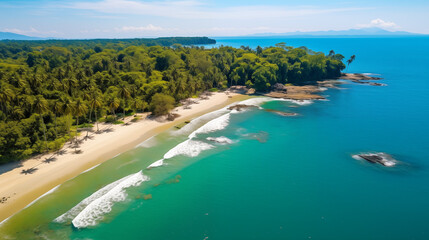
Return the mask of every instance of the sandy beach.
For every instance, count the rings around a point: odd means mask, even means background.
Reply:
[[[101,163],[123,152],[131,149],[145,140],[180,123],[190,120],[205,113],[219,109],[235,101],[241,100],[245,97],[239,94],[219,92],[214,94],[206,99],[198,99],[196,104],[192,104],[190,110],[183,107],[178,107],[171,112],[180,115],[173,121],[163,121],[145,118],[146,114],[141,115],[144,119],[129,125],[123,125],[99,124],[100,130],[110,129],[100,134],[91,133],[91,139],[83,140],[80,148],[82,154],[75,154],[73,149],[67,143],[64,147],[65,153],[61,155],[55,155],[53,161],[44,161],[48,158],[52,156],[52,153],[44,156],[39,156],[22,162],[20,166],[15,168],[0,175],[0,199],[5,199],[0,205],[0,222],[16,213],[49,190],[78,175],[84,171]],[[30,174],[23,174],[22,171],[28,169],[37,169]],[[86,136],[86,132],[81,132],[80,140]],[[134,117],[127,117],[124,122],[128,122]]]

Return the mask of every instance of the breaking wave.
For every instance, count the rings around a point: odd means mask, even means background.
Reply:
[[[255,97],[257,98],[253,98],[242,101],[236,104],[250,105],[257,106],[259,107],[262,104],[266,102],[273,101],[280,101],[281,99],[274,98],[268,97]],[[235,103],[234,105],[236,105]]]
[[[285,99],[285,101],[288,101],[295,104],[303,106],[305,105],[309,105],[313,103],[313,101],[311,100],[297,100],[289,99]]]
[[[228,110],[225,108],[223,108],[218,110],[205,114],[194,119],[189,123],[180,129],[176,131],[175,131],[171,134],[176,135],[188,134],[190,133],[203,124],[203,123],[220,116],[226,114],[224,113],[228,113]]]
[[[162,166],[164,163],[164,159],[161,159],[149,165],[147,168],[148,169]]]
[[[195,157],[199,155],[202,151],[212,149],[214,146],[207,143],[202,142],[189,139],[185,141],[184,141],[168,151],[164,156],[164,159],[169,159],[179,155],[183,155],[191,157]]]
[[[104,214],[110,212],[113,205],[116,202],[124,201],[127,196],[125,189],[126,189],[132,186],[137,186],[141,184],[141,182],[150,180],[147,176],[143,175],[142,171],[127,176],[107,185],[83,200],[78,204],[68,211],[54,220],[55,222],[64,223],[71,221],[76,228],[82,228],[90,226],[95,226],[99,220],[101,220]]]
[[[227,127],[229,123],[230,117],[230,113],[228,113],[221,116],[210,121],[199,128],[190,134],[188,138],[191,139],[195,137],[196,137],[197,134],[203,133],[207,133],[215,131],[221,130]]]

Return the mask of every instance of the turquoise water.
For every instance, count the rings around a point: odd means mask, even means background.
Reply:
[[[328,52],[331,48],[347,57],[356,53],[357,59],[350,67],[350,72],[381,74],[388,86],[382,87],[345,83],[338,89],[330,89],[322,93],[330,101],[317,101],[308,105],[299,105],[291,102],[271,101],[261,104],[262,109],[254,108],[242,113],[230,113],[228,124],[218,131],[200,134],[192,140],[212,145],[212,149],[202,151],[197,157],[177,156],[165,160],[166,165],[146,171],[147,166],[160,159],[171,149],[188,138],[189,133],[211,120],[228,113],[224,112],[213,114],[181,133],[174,130],[161,134],[143,146],[123,154],[68,182],[3,224],[0,231],[16,239],[143,239],[159,240],[172,239],[184,240],[197,239],[392,239],[429,239],[429,148],[429,108],[428,103],[429,79],[429,38],[374,38],[272,39],[230,38],[218,39],[218,44],[231,45],[268,46],[282,41],[294,46],[304,45],[317,51]],[[92,226],[76,229],[69,222],[56,224],[53,220],[104,186],[141,169],[151,180],[126,189],[127,197],[117,203]],[[354,154],[372,151],[390,153],[401,162],[391,169],[352,159]],[[223,145],[207,141],[206,137],[228,137],[233,143]],[[283,117],[263,109],[272,109],[299,113],[297,117]]]

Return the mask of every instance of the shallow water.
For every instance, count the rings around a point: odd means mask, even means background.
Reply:
[[[261,103],[262,109],[255,108],[239,113],[230,113],[226,122],[225,110],[201,118],[182,131],[171,130],[160,135],[131,151],[125,153],[65,183],[0,226],[0,236],[15,239],[200,239],[421,239],[429,239],[427,224],[429,220],[429,149],[428,100],[429,82],[429,38],[297,39],[218,39],[218,44],[232,45],[267,46],[283,41],[294,46],[304,45],[317,51],[327,52],[332,49],[346,56],[356,54],[356,60],[350,67],[350,72],[376,73],[381,75],[388,86],[380,87],[346,83],[339,89],[329,89],[323,93],[329,100],[303,105],[285,101],[273,101]],[[58,224],[54,220],[103,187],[140,170],[150,179],[124,189],[125,198],[119,198],[94,226],[75,228],[70,221]],[[389,168],[354,159],[353,155],[364,152],[386,152],[402,163]],[[263,109],[297,112],[299,116],[285,117]],[[232,140],[227,144],[220,144],[206,139],[224,137]],[[164,157],[164,165],[150,169],[145,168]],[[183,144],[179,151],[169,151],[185,141],[193,144]],[[201,128],[194,136],[190,133]],[[201,127],[211,120],[211,124]]]

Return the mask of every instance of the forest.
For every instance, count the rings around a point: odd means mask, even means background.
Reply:
[[[305,47],[294,48],[283,43],[270,47],[253,49],[244,46],[237,48],[223,46],[212,48],[191,45],[212,44],[216,41],[208,38],[158,38],[160,39],[94,40],[4,41],[0,41],[0,163],[22,160],[36,154],[56,151],[77,134],[79,128],[96,126],[96,122],[109,122],[113,124],[120,124],[120,118],[125,115],[148,111],[155,115],[164,115],[183,99],[196,96],[205,91],[216,91],[226,89],[232,85],[245,85],[259,92],[267,92],[274,83],[298,84],[339,77],[344,67],[343,56],[332,51],[326,54],[310,50]]]

